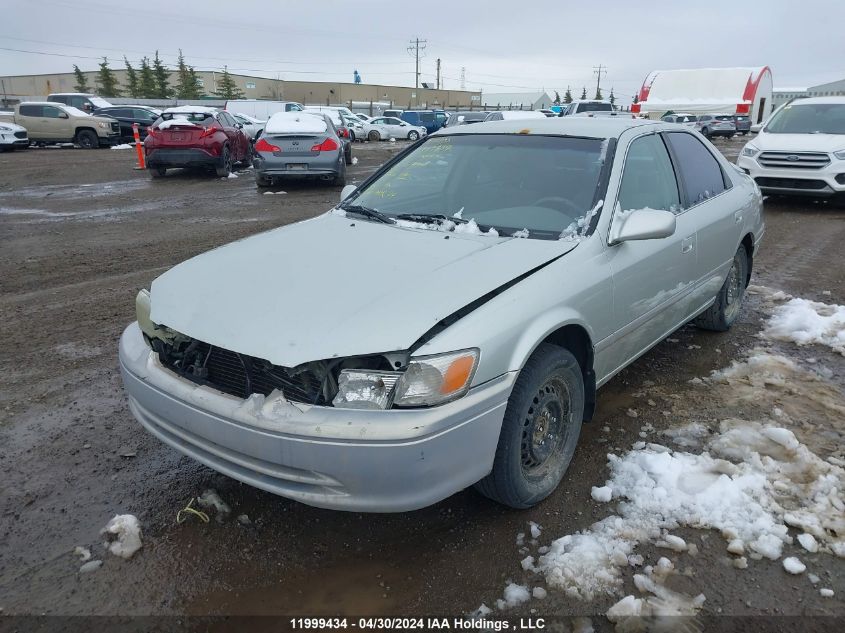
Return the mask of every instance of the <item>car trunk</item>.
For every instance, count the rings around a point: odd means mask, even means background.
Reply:
[[[266,134],[261,138],[267,144],[279,150],[264,150],[265,144],[260,142],[256,144],[255,149],[262,154],[271,153],[275,156],[284,157],[303,157],[318,156],[321,152],[312,148],[319,146],[327,140],[326,134],[313,134],[300,133],[296,134]]]

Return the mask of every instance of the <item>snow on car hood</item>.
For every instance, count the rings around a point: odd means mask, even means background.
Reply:
[[[790,151],[833,152],[845,149],[845,135],[833,134],[776,134],[761,132],[757,137],[750,140],[751,144],[763,151]]]
[[[290,367],[309,361],[408,349],[420,336],[445,317],[496,288],[576,247],[577,242],[491,237],[398,227],[327,213],[316,218],[263,233],[196,256],[158,277],[151,286],[151,320],[207,343]]]

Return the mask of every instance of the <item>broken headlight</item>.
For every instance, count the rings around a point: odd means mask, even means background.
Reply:
[[[468,349],[450,353],[412,358],[407,368],[397,383],[394,404],[401,407],[426,406],[437,405],[463,396],[469,389],[474,372],[477,366],[479,354],[478,349]]]
[[[332,402],[335,407],[361,409],[388,409],[391,403],[394,387],[401,374],[400,372],[368,370],[343,369],[340,373],[338,379],[338,391]]]

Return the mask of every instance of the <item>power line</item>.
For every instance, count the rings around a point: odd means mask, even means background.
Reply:
[[[597,79],[596,98],[598,98],[601,93],[600,90],[600,84],[602,73],[607,74],[607,69],[605,66],[603,70],[601,63],[598,67],[593,67],[593,72],[597,75]]]
[[[421,52],[425,50],[426,46],[426,40],[421,40],[417,37],[415,40],[411,40],[410,45],[407,50],[411,55],[415,57],[415,88],[419,90],[419,85],[420,69],[419,71],[420,56]]]

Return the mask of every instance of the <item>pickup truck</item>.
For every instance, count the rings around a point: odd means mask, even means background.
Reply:
[[[7,122],[25,127],[28,132],[30,141],[35,144],[56,143],[74,143],[85,149],[93,149],[114,144],[120,140],[119,122],[111,117],[90,115],[74,107],[58,103],[44,102],[25,102],[15,106],[13,114],[0,114],[0,123]]]

